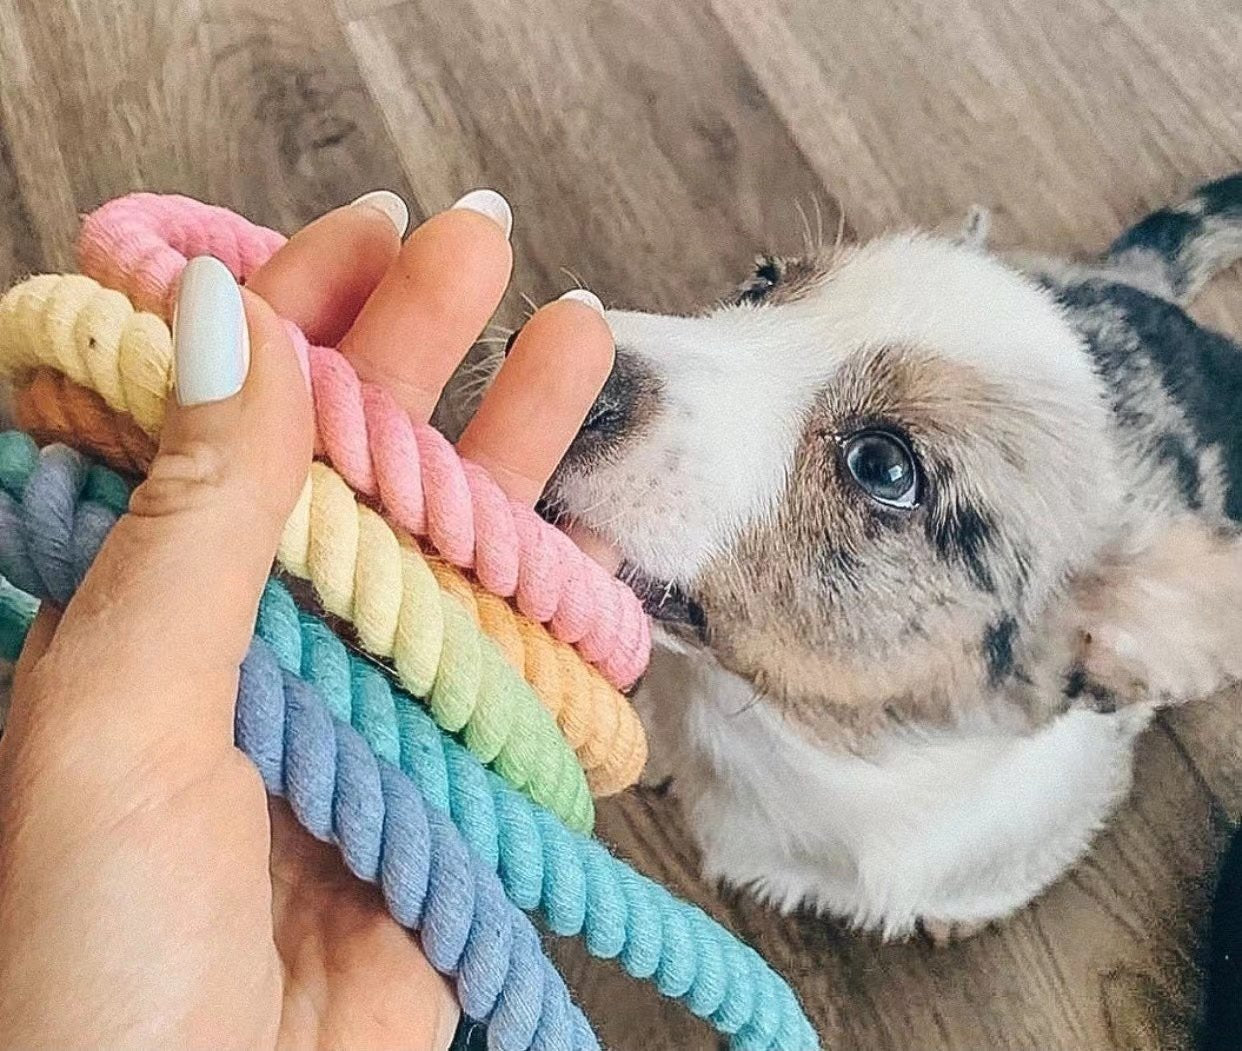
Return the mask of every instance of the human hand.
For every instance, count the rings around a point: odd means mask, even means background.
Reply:
[[[10,716],[0,743],[0,1030],[9,1046],[305,1046],[315,1044],[444,1048],[451,1038],[458,1012],[448,985],[429,968],[413,938],[388,917],[378,892],[349,875],[335,850],[305,834],[283,803],[267,801],[258,774],[232,745],[232,721],[238,674],[278,538],[310,464],[313,424],[304,378],[274,311],[299,323],[314,342],[339,346],[365,378],[386,385],[419,422],[427,420],[444,384],[499,302],[511,270],[507,208],[493,196],[476,194],[423,225],[401,246],[389,196],[330,213],[291,239],[241,294],[208,263],[183,284],[176,339],[179,406],[170,406],[158,458],[64,614],[44,606],[15,671]],[[585,415],[611,365],[613,343],[601,315],[582,302],[560,301],[540,310],[527,324],[458,447],[488,469],[511,497],[533,503]],[[241,348],[248,327],[249,369]]]

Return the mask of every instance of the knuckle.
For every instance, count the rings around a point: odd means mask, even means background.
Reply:
[[[154,461],[147,477],[135,490],[131,499],[131,512],[142,516],[163,517],[195,509],[216,498],[225,487],[229,476],[226,457],[219,448],[205,442],[192,442],[174,451],[162,452]]]

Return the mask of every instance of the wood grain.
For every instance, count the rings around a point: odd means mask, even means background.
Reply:
[[[517,287],[539,302],[573,284],[565,266],[610,303],[688,310],[729,290],[767,237],[798,230],[795,201],[807,208],[822,188],[703,0],[601,0],[590,5],[590,18],[568,17],[563,0],[523,0],[517,3],[465,0],[449,5],[404,2],[348,24],[353,52],[383,112],[422,210],[446,206],[467,186],[492,184],[507,194],[516,211]],[[829,207],[823,221],[835,231],[836,212]]]
[[[131,0],[0,0],[0,281],[67,261],[77,213],[130,188],[176,190],[210,198],[287,229],[367,189],[385,185],[407,194],[421,217],[481,184],[501,188],[517,208],[515,290],[541,302],[579,279],[613,304],[690,311],[725,293],[762,247],[797,248],[807,224],[834,235],[840,207],[859,232],[953,219],[977,202],[994,208],[998,243],[1070,253],[1098,250],[1130,220],[1206,178],[1242,165],[1242,7],[1233,0],[892,0],[880,5],[837,0],[591,0],[334,0]],[[830,1046],[863,1049],[1084,1051],[1189,1047],[1195,1022],[1206,902],[1220,846],[1242,812],[1242,696],[1232,691],[1172,713],[1143,742],[1133,796],[1083,864],[1014,921],[961,946],[883,945],[815,916],[776,917],[738,895],[703,885],[674,800],[640,790],[601,808],[600,830],[621,852],[753,940],[795,983]],[[709,1029],[569,942],[553,949],[607,1044],[622,1051],[716,1048]],[[1195,309],[1209,322],[1242,333],[1242,278],[1222,277]],[[514,293],[498,317],[512,326],[527,307]]]

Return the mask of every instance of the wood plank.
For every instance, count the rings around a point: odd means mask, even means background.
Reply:
[[[1103,246],[1128,216],[1203,177],[1242,167],[1242,118],[1235,90],[1242,9],[1230,0],[1190,0],[1174,5],[1058,1],[1036,4],[971,0],[900,0],[868,8],[864,18],[850,0],[778,0],[758,6],[743,0],[711,0],[712,7],[823,180],[867,233],[894,224],[934,222],[979,203],[996,208],[1000,240],[1043,250],[1079,251]],[[1153,61],[1153,39],[1168,35],[1174,22],[1182,27],[1162,61]],[[1184,67],[1201,68],[1191,83]]]
[[[0,0],[0,199],[0,289],[33,271],[67,265],[71,259],[65,248],[76,230],[77,218],[72,195],[59,146],[51,136],[47,99],[42,85],[46,82],[27,50],[21,14],[12,0]]]
[[[486,0],[447,4],[405,3],[348,23],[348,33],[358,63],[384,113],[421,210],[444,207],[471,186],[492,185],[506,194],[515,207],[516,288],[540,302],[572,285],[566,266],[608,302],[652,309],[693,310],[725,293],[744,275],[754,254],[771,237],[796,246],[801,235],[795,202],[810,211],[821,186],[702,0],[671,4],[655,0],[602,0],[591,5],[589,18],[571,13],[561,0],[530,0],[501,4]],[[825,231],[835,233],[836,211],[821,201]],[[506,318],[521,314],[512,302]]]
[[[64,70],[67,75],[41,78],[48,101],[50,133],[60,151],[78,209],[86,210],[108,198],[138,188],[186,193],[239,209],[259,221],[290,229],[378,184],[404,189],[383,125],[369,100],[328,0],[308,0],[294,4],[255,0],[214,0],[189,6],[146,0],[123,4],[77,0],[59,6],[19,0],[32,70]]]

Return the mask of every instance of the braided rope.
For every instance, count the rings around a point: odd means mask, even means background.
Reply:
[[[282,537],[278,558],[285,570],[312,582],[326,610],[353,623],[361,643],[378,657],[391,658],[404,684],[417,695],[426,697],[444,727],[461,732],[472,749],[576,828],[590,829],[594,809],[582,766],[539,698],[505,661],[459,602],[442,592],[413,540],[401,540],[376,512],[359,503],[346,483],[326,465],[315,462]],[[161,320],[135,311],[123,295],[103,289],[88,277],[47,275],[31,279],[0,297],[0,369],[20,380],[27,371],[50,365],[76,382],[95,390],[112,408],[129,412],[148,435],[159,433],[171,363],[170,334]]]
[[[291,335],[308,350],[320,442],[332,463],[359,493],[378,498],[394,521],[416,535],[426,535],[446,561],[473,570],[486,590],[515,599],[521,612],[550,627],[555,636],[572,644],[612,682],[625,689],[645,668],[650,648],[649,624],[635,595],[526,506],[510,500],[480,467],[463,460],[435,428],[415,424],[384,389],[361,381],[351,364],[336,352],[306,344],[305,337],[290,324]],[[285,241],[278,233],[252,224],[234,213],[181,196],[137,193],[108,202],[85,219],[77,247],[81,271],[132,297],[140,309],[170,318],[177,282],[189,255],[211,254],[228,266],[239,280],[246,281]]]
[[[380,886],[391,915],[405,927],[418,931],[426,958],[439,972],[454,978],[460,1003],[468,1016],[489,1022],[489,1046],[520,1051],[530,1048],[588,1049],[599,1046],[555,969],[544,955],[531,922],[508,901],[497,875],[471,852],[446,814],[428,807],[410,777],[375,755],[364,738],[345,721],[336,720],[315,685],[282,668],[273,647],[256,636],[241,666],[235,722],[235,742],[259,769],[269,793],[287,798],[298,821],[316,838],[337,845],[349,870],[360,878]],[[117,478],[62,445],[38,452],[32,442],[15,440],[12,432],[3,436],[3,488],[0,503],[0,572],[20,587],[62,603],[68,602],[120,512],[127,493]],[[0,604],[6,634],[16,634],[15,617],[28,625],[34,610],[12,602]]]
[[[410,776],[429,812],[450,814],[470,850],[487,867],[498,872],[508,898],[523,909],[540,909],[552,931],[562,935],[584,934],[588,950],[599,957],[616,958],[632,976],[652,980],[663,995],[683,1000],[692,1011],[732,1037],[733,1048],[801,1051],[818,1046],[792,992],[753,950],[741,944],[705,914],[614,858],[601,843],[573,832],[479,764],[473,756],[435,726],[423,710],[390,684],[378,667],[350,652],[320,619],[298,609],[287,591],[272,579],[261,600],[256,635],[286,673],[314,682],[316,701],[342,723],[352,723],[381,762],[399,766]],[[0,435],[0,522],[12,528],[0,530],[0,571],[16,582],[52,587],[54,597],[70,589],[63,581],[84,571],[128,496],[116,476],[99,467],[83,468],[81,459],[61,448],[38,453],[19,435]],[[40,538],[39,550],[24,552],[5,536]],[[81,489],[76,505],[62,495]],[[22,493],[19,505],[4,493]],[[51,563],[36,573],[31,562]]]
[[[441,590],[429,567],[411,540],[403,542],[377,513],[358,502],[344,480],[325,464],[312,463],[309,479],[285,527],[277,559],[289,573],[312,582],[325,610],[350,621],[362,646],[375,655],[391,659],[399,679],[417,695],[424,696],[439,725],[461,735],[471,750],[574,827],[588,831],[593,823],[593,807],[582,769],[549,712],[478,627],[463,604]]]
[[[457,599],[498,647],[507,661],[526,678],[574,751],[585,772],[590,791],[597,796],[613,795],[635,782],[646,762],[646,737],[634,708],[593,668],[583,662],[569,646],[551,637],[540,625],[513,611],[505,601],[469,583],[460,571],[432,555],[425,560],[442,591]],[[15,393],[15,411],[19,424],[44,444],[55,441],[84,446],[120,470],[144,475],[155,450],[155,443],[129,417],[111,411],[99,396],[53,370],[42,368],[27,376]]]

